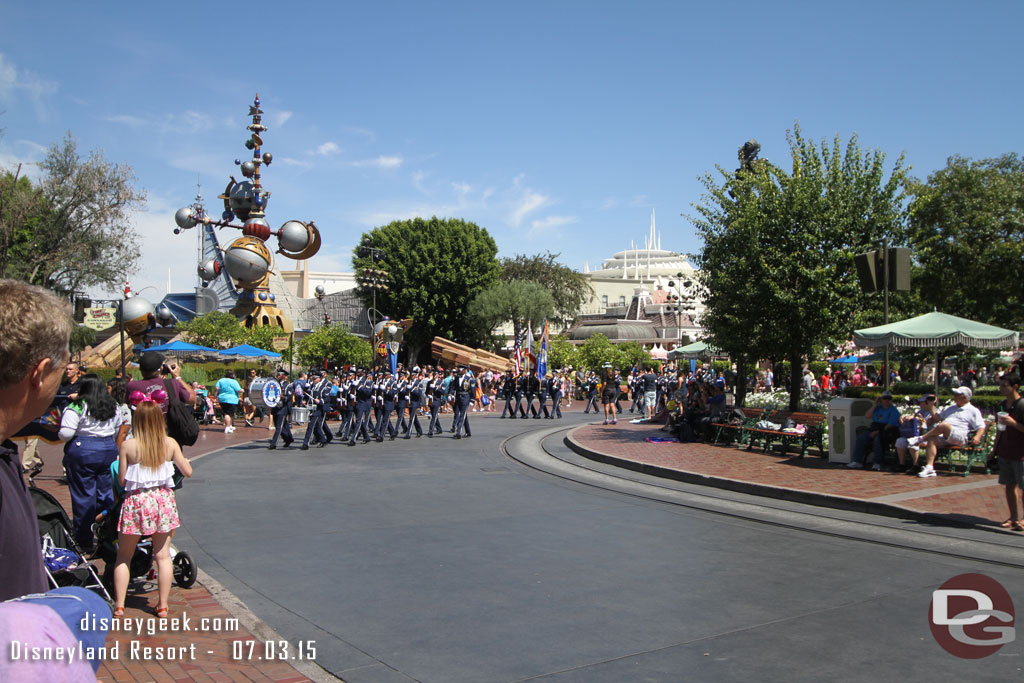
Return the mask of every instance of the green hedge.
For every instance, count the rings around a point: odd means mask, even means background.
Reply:
[[[903,385],[921,386],[921,383],[901,383],[895,383],[892,389],[897,405],[904,404],[904,397],[909,395],[912,405],[921,395],[933,392],[933,384],[923,384],[926,388],[920,391],[903,391],[897,388]],[[974,393],[971,403],[983,411],[995,409],[1003,400],[1001,395],[992,395],[987,392],[983,394]],[[863,398],[873,400],[879,397],[885,389],[877,387],[850,387],[846,393],[846,398]],[[942,405],[952,403],[953,397],[951,390],[943,387],[938,394],[938,403]]]

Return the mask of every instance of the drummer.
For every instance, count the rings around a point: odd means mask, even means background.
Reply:
[[[294,384],[289,381],[289,373],[283,368],[278,368],[276,377],[281,386],[281,394],[279,402],[270,409],[275,428],[275,432],[268,447],[271,451],[277,448],[277,442],[280,437],[286,449],[293,441],[289,420],[294,390]]]

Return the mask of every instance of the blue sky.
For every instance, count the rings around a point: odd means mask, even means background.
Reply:
[[[786,163],[785,131],[797,120],[807,137],[859,136],[863,147],[883,149],[890,165],[902,153],[920,178],[943,166],[953,153],[978,159],[1021,150],[1020,26],[1024,11],[1020,2],[702,3],[672,2],[479,2],[280,3],[88,3],[4,3],[0,37],[0,166],[35,161],[70,129],[83,151],[99,148],[109,160],[131,165],[148,196],[147,210],[135,218],[145,240],[143,270],[131,283],[165,291],[170,265],[174,291],[195,285],[194,234],[173,236],[173,212],[193,200],[197,173],[210,207],[245,155],[247,106],[259,91],[269,131],[263,137],[275,160],[263,176],[271,196],[267,217],[273,228],[290,219],[315,220],[325,239],[313,269],[350,270],[351,249],[363,232],[395,219],[434,215],[466,218],[490,230],[502,254],[560,252],[563,263],[580,269],[644,239],[654,209],[664,248],[692,253],[701,247],[687,218],[703,192],[698,177],[718,165],[735,169],[737,148],[750,137],[762,143],[762,157]]]

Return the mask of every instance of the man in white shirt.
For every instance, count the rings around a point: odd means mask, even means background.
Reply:
[[[985,423],[979,409],[970,403],[973,394],[969,387],[961,386],[953,389],[954,401],[955,405],[947,407],[928,421],[929,425],[935,424],[932,428],[921,436],[908,439],[908,446],[926,447],[926,464],[918,476],[922,478],[936,477],[933,465],[939,448],[946,446],[962,446],[967,444],[969,432],[974,431],[974,435],[970,442],[971,447],[979,445],[984,437]]]

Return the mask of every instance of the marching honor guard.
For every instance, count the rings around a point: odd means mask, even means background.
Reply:
[[[289,381],[288,372],[282,368],[278,368],[276,377],[281,386],[281,395],[279,403],[271,409],[271,415],[276,429],[268,447],[271,451],[276,449],[278,440],[282,439],[285,449],[294,441],[291,431],[289,421],[294,392],[294,383]]]

